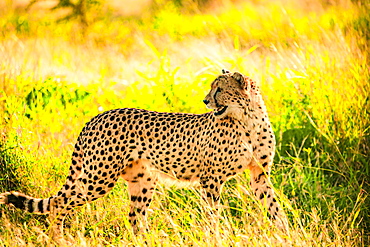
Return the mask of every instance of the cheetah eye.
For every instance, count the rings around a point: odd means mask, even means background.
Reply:
[[[215,94],[214,95],[215,99],[217,96],[217,94],[221,92],[221,89],[218,87],[216,90]]]

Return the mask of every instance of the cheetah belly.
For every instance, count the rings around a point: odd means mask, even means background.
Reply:
[[[160,182],[166,186],[171,187],[171,186],[175,186],[179,188],[186,188],[190,186],[195,186],[199,185],[199,177],[193,174],[186,177],[186,179],[180,176],[181,177],[176,176],[176,174],[173,174],[167,173],[157,169],[153,169],[153,170],[156,174],[158,177]]]

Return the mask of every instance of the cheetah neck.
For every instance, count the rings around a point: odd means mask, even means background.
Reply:
[[[245,101],[245,107],[234,110],[229,116],[230,117],[235,119],[239,121],[245,125],[252,127],[258,122],[262,121],[263,123],[263,119],[267,118],[267,111],[263,101],[262,97],[257,88],[253,88],[245,95],[247,99]]]

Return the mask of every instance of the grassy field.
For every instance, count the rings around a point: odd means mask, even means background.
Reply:
[[[277,0],[243,1],[199,1],[181,0],[173,1],[155,0],[151,5],[144,1],[141,9],[130,15],[122,15],[125,5],[108,6],[102,1],[88,1],[85,25],[78,19],[57,21],[68,14],[68,9],[49,11],[39,4],[26,11],[11,0],[5,0],[0,8],[0,192],[11,190],[21,191],[36,197],[48,197],[55,194],[63,184],[68,170],[74,142],[85,123],[98,113],[114,108],[133,107],[159,111],[200,113],[208,111],[202,102],[210,87],[211,82],[223,68],[247,74],[259,82],[278,141],[278,147],[272,174],[272,180],[290,220],[291,233],[288,237],[269,225],[265,212],[251,195],[248,171],[229,181],[224,188],[221,200],[224,206],[219,219],[208,219],[206,204],[200,199],[197,189],[186,189],[158,187],[149,215],[150,234],[142,236],[132,236],[127,218],[129,201],[124,181],[119,182],[111,193],[103,199],[77,209],[67,221],[66,239],[77,246],[143,246],[145,241],[147,246],[285,246],[288,241],[294,246],[368,246],[370,242],[370,61],[370,6],[364,1]],[[0,246],[42,246],[53,244],[48,235],[49,226],[45,216],[33,215],[1,205],[0,210]],[[215,230],[214,223],[220,222]]]

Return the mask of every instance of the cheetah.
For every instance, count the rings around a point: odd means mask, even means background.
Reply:
[[[65,217],[73,208],[98,199],[104,196],[113,188],[120,177],[127,181],[130,198],[129,221],[135,234],[146,227],[146,214],[151,202],[156,185],[163,177],[178,181],[197,182],[200,186],[205,199],[213,208],[217,208],[223,184],[232,177],[248,168],[250,172],[250,185],[255,195],[268,209],[269,214],[277,227],[286,232],[288,228],[287,220],[277,201],[269,178],[275,150],[275,138],[259,88],[254,81],[238,72],[223,71],[212,83],[210,91],[203,101],[207,108],[214,110],[203,114],[167,113],[128,108],[111,110],[98,115],[90,120],[83,128],[74,147],[70,169],[65,183],[57,194],[45,199],[36,198],[17,192],[7,192],[0,194],[0,203],[11,205],[31,213],[50,214],[53,238],[63,238],[63,222]]]

